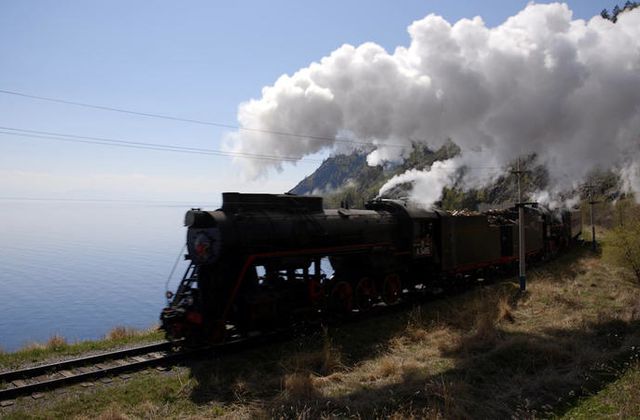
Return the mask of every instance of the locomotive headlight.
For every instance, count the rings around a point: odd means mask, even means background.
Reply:
[[[194,248],[196,256],[199,260],[206,260],[209,258],[211,251],[211,240],[204,233],[200,233],[196,238],[194,244]]]
[[[188,246],[189,256],[196,264],[210,264],[216,261],[220,251],[220,232],[218,228],[215,228],[206,228],[204,229],[190,228],[188,232],[187,242]]]

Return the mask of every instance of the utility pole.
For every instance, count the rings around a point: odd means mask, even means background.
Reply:
[[[518,197],[518,201],[516,205],[518,209],[519,244],[519,279],[520,289],[522,292],[526,291],[525,262],[526,257],[525,242],[525,224],[524,204],[522,201],[521,178],[523,172],[520,167],[520,157],[518,157],[517,164],[517,170],[512,172],[517,175]]]
[[[520,158],[518,158],[516,170],[512,170],[513,174],[517,175],[518,197],[518,201],[516,205],[518,212],[519,250],[519,283],[521,292],[526,292],[526,255],[525,232],[525,206],[537,207],[537,202],[523,202],[522,197],[521,175],[529,171],[520,169]]]
[[[589,194],[590,216],[590,221],[592,233],[592,237],[591,246],[593,252],[596,252],[597,247],[595,227],[594,220],[594,204],[599,203],[593,199],[593,190],[595,186],[593,184],[589,184],[585,186],[588,188]]]

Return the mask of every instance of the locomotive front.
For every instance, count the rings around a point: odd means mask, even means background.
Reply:
[[[212,212],[193,209],[186,214],[188,260],[190,264],[175,294],[167,292],[171,301],[161,314],[162,327],[172,339],[185,337],[200,342],[214,342],[253,331],[270,329],[317,317],[326,312],[350,312],[355,305],[364,308],[373,304],[376,287],[384,288],[385,277],[395,285],[386,284],[390,300],[401,293],[398,277],[389,276],[401,267],[399,256],[405,243],[399,236],[398,219],[387,211],[338,209],[323,210],[321,197],[305,197],[286,195],[223,193],[223,208]]]

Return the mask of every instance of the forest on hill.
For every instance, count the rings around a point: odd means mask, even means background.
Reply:
[[[289,193],[300,195],[319,195],[324,197],[325,207],[330,208],[346,205],[353,208],[362,208],[366,202],[378,197],[380,188],[393,177],[411,169],[428,170],[434,162],[449,159],[461,153],[459,148],[454,142],[450,141],[439,149],[434,151],[423,145],[415,144],[409,156],[399,163],[374,166],[368,166],[366,158],[367,154],[362,151],[355,151],[350,154],[338,154],[325,159],[315,171],[297,184]],[[507,170],[491,184],[479,189],[466,189],[458,182],[443,189],[441,200],[435,205],[445,210],[467,209],[476,211],[482,204],[493,206],[515,202],[517,195],[517,186],[514,176]],[[612,201],[625,196],[621,191],[622,183],[618,174],[614,170],[594,169],[583,185],[574,190],[566,192],[562,198],[571,198],[577,196],[581,199],[587,199],[591,193],[594,199]],[[535,154],[521,159],[521,167],[525,172],[522,178],[523,195],[526,197],[538,191],[543,191],[548,186],[549,178],[545,167],[537,163]],[[385,198],[402,198],[407,196],[411,188],[410,184],[406,183],[393,188],[385,194]],[[517,166],[515,160],[511,167]],[[466,169],[462,167],[460,175]]]

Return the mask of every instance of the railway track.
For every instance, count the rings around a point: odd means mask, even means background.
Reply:
[[[152,366],[158,366],[174,362],[203,349],[174,351],[175,344],[170,342],[161,342],[127,349],[109,352],[16,370],[0,372],[0,401],[76,383],[138,370]]]
[[[8,400],[16,397],[101,378],[114,376],[127,372],[132,372],[155,366],[173,365],[186,359],[201,356],[218,356],[239,351],[289,336],[294,333],[294,329],[281,329],[257,336],[233,340],[225,343],[192,349],[176,349],[179,344],[166,341],[127,349],[109,352],[11,371],[0,372],[0,401]],[[368,314],[353,314],[349,317],[330,321],[326,325],[342,325],[357,322],[368,318],[388,315],[395,312],[405,310],[413,305],[448,294],[446,291],[434,294],[424,291],[418,299],[408,299],[389,306],[374,307]],[[316,330],[319,324],[307,326],[306,330]],[[455,293],[455,289],[448,292]]]
[[[141,370],[149,367],[173,365],[185,360],[200,357],[206,357],[221,356],[225,354],[234,353],[263,344],[276,341],[290,336],[292,331],[288,328],[260,335],[238,339],[219,344],[190,349],[177,349],[178,343],[173,343],[168,341],[57,362],[10,371],[0,372],[0,401],[5,401],[20,396],[28,395],[69,385]]]
[[[149,367],[174,365],[181,361],[199,356],[218,356],[236,352],[259,345],[285,339],[295,333],[295,328],[285,328],[254,336],[235,339],[224,343],[191,349],[179,349],[179,343],[166,341],[88,356],[14,370],[0,372],[0,401],[6,401],[17,397],[36,393],[79,383],[141,370]],[[406,308],[410,303],[407,302],[375,310],[368,315],[375,317]],[[335,320],[326,325],[346,324],[362,320],[362,316],[353,316],[346,319]],[[320,324],[312,324],[303,329],[308,332],[318,329]]]

